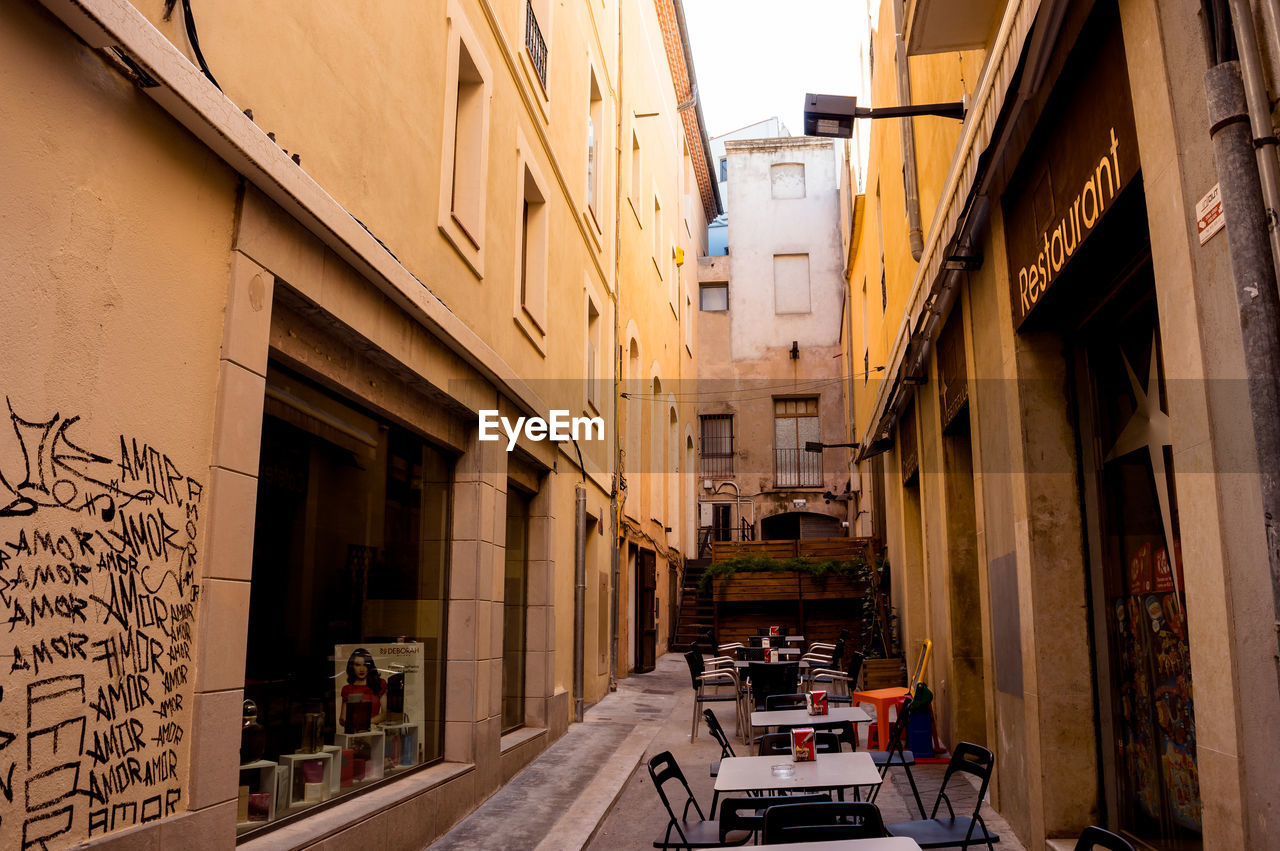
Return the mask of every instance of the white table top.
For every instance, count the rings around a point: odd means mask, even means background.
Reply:
[[[886,837],[882,838],[849,840],[851,839],[776,844],[768,846],[769,851],[919,851],[920,847],[914,840],[907,837]]]
[[[786,726],[819,726],[843,721],[860,722],[868,722],[872,719],[860,706],[830,706],[827,715],[811,715],[804,709],[779,710],[767,711],[756,710],[751,713],[751,723],[753,727]]]
[[[816,761],[793,762],[789,756],[730,757],[721,760],[714,788],[719,793],[775,789],[835,789],[853,786],[872,786],[881,784],[881,776],[868,752],[843,752],[839,753],[818,754]],[[775,776],[772,772],[772,765],[787,764],[794,766],[794,775],[790,777]]]

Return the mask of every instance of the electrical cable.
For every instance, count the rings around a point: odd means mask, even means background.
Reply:
[[[195,23],[189,0],[182,0],[186,34],[194,52],[198,64],[203,74],[218,90],[222,92],[222,87],[220,86],[210,70],[201,50]]]
[[[853,378],[863,377],[884,371],[886,367],[876,367],[868,372],[826,379],[818,379],[808,382],[779,384],[772,387],[739,389],[735,390],[718,390],[664,393],[660,395],[622,392],[619,398],[643,401],[662,401],[671,398],[689,397],[701,401],[747,401],[771,398],[779,391],[790,393],[811,392],[833,384],[840,383]],[[745,393],[755,393],[762,390],[769,390],[761,395],[747,396],[735,395]]]

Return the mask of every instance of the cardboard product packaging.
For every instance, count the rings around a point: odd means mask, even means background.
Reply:
[[[348,748],[341,751],[341,763],[340,786],[343,788],[348,788],[353,786],[355,777],[354,770],[354,749]]]
[[[271,793],[267,792],[260,793],[252,793],[248,796],[247,807],[247,821],[268,821],[271,805]]]
[[[792,729],[792,742],[793,760],[797,762],[804,761],[816,761],[816,749],[815,730],[811,727],[801,727]]]
[[[813,715],[828,715],[828,704],[827,695],[824,690],[813,690],[806,697],[808,714]]]

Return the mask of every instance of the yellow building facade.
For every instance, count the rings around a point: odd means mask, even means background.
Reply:
[[[3,147],[4,379],[10,424],[0,448],[0,524],[9,630],[0,729],[14,734],[0,770],[13,797],[0,804],[0,847],[149,842],[188,848],[260,831],[295,848],[315,844],[362,820],[390,847],[420,847],[446,830],[555,740],[620,677],[635,669],[633,541],[656,541],[666,564],[679,565],[692,519],[692,478],[631,476],[619,466],[629,402],[618,397],[624,346],[643,351],[646,382],[671,382],[690,372],[697,345],[688,304],[708,221],[718,210],[678,7],[670,2],[361,4],[313,3],[266,9],[239,2],[184,6],[22,1],[0,11],[0,108],[10,129]],[[693,411],[678,403],[648,413],[668,426],[650,448],[655,472],[684,472]],[[561,441],[532,425],[510,440],[502,420],[578,420]]]
[[[848,205],[852,356],[884,371],[850,387],[866,528],[887,541],[901,649],[913,663],[925,638],[934,643],[926,680],[935,693],[933,714],[943,741],[984,744],[997,756],[990,801],[1028,848],[1068,847],[1086,824],[1100,824],[1153,848],[1275,846],[1272,810],[1280,777],[1259,746],[1277,727],[1274,621],[1259,473],[1228,239],[1200,230],[1198,204],[1219,181],[1205,104],[1206,55],[1197,4],[1128,0],[1069,3],[912,1],[880,4],[872,78],[872,106],[900,103],[895,59],[907,54],[912,104],[965,100],[966,119],[914,118],[923,237],[913,257],[903,181],[903,152],[897,120],[871,122],[870,156],[859,196]]]

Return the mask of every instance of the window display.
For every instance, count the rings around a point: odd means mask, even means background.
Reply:
[[[242,832],[303,813],[315,806],[441,758],[443,737],[443,687],[449,507],[453,459],[420,437],[274,363],[268,369],[255,531],[237,821]]]

